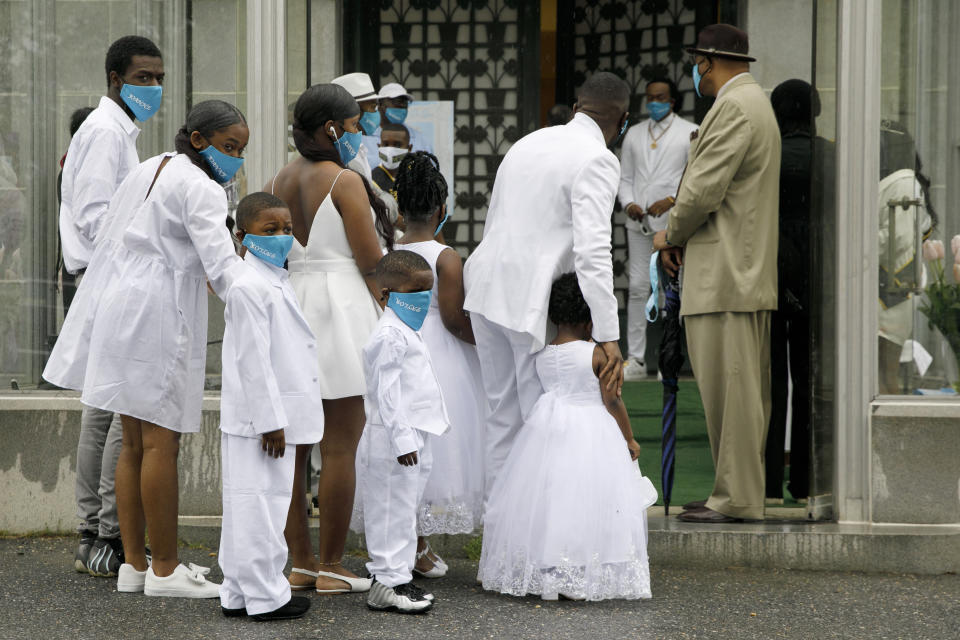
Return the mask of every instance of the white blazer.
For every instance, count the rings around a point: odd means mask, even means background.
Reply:
[[[303,315],[286,271],[247,253],[244,261],[249,267],[238,276],[226,297],[225,328],[222,353],[221,431],[235,436],[255,437],[282,427],[288,444],[313,444],[323,439],[324,417],[319,385],[319,363],[316,351],[316,339]]]
[[[620,177],[620,162],[606,146],[600,127],[588,116],[579,112],[568,124],[540,129],[519,140],[506,154],[497,173],[486,220],[483,239],[466,263],[464,277],[466,289],[465,309],[506,328],[533,336],[534,351],[541,349],[546,340],[548,302],[553,281],[566,272],[575,271],[592,316],[594,339],[603,343],[619,339],[618,302],[614,295],[611,248],[611,217]]]
[[[363,351],[364,371],[368,389],[368,423],[385,427],[390,436],[397,457],[418,450],[414,429],[437,435],[443,434],[449,427],[449,418],[428,350],[419,332],[413,330],[402,321],[391,308],[386,308]]]
[[[695,124],[681,118],[674,113],[658,123],[651,124],[651,120],[642,121],[628,130],[623,141],[621,156],[621,176],[619,190],[619,201],[624,210],[630,203],[636,203],[645,211],[654,203],[669,196],[675,196],[686,165],[690,144],[690,134],[698,129]],[[668,215],[647,218],[647,225],[654,231],[666,230]],[[627,218],[626,228],[636,231],[640,231],[640,222]],[[654,141],[650,135],[651,127],[656,138],[656,148],[650,148]]]

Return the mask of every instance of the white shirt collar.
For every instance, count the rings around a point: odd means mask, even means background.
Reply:
[[[579,125],[595,133],[598,140],[606,146],[606,142],[601,129],[594,119],[583,113],[576,113],[568,125]]]
[[[123,130],[131,139],[135,139],[141,131],[134,122],[122,108],[113,100],[106,96],[102,96],[97,108],[102,108]]]
[[[671,111],[670,113],[658,122],[653,120],[652,117],[648,119],[648,126],[654,129],[664,130],[669,127],[677,113]]]
[[[736,75],[729,79],[720,89],[717,94],[716,99],[720,99],[720,98],[729,85],[740,77],[749,75],[749,70]]]

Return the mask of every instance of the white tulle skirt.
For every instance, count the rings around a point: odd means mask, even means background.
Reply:
[[[513,595],[536,594],[549,601],[560,595],[587,600],[650,598],[651,594],[647,548],[646,509],[656,501],[657,491],[630,458],[627,446],[615,422],[594,393],[562,396],[548,391],[535,405],[494,485],[484,520],[483,546],[478,575],[485,589]]]

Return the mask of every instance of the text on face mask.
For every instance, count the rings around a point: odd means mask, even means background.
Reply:
[[[406,302],[398,298],[396,300],[396,304],[411,311],[418,313],[422,311],[422,307],[416,306]]]

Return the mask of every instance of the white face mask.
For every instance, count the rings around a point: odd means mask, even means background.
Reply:
[[[408,153],[408,149],[392,147],[379,147],[379,157],[384,168],[392,171],[398,168],[402,160]]]

